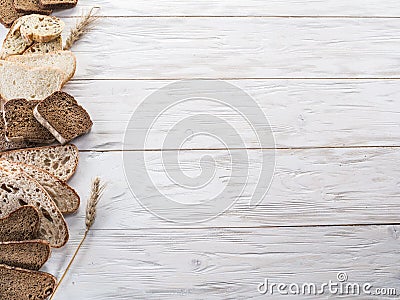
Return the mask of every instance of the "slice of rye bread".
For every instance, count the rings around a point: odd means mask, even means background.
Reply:
[[[36,120],[33,114],[33,110],[40,101],[35,100],[33,101],[28,101],[24,99],[13,99],[4,104],[4,111],[3,116],[6,128],[6,139],[10,142],[32,142],[42,144],[49,144],[55,141],[51,133]]]
[[[10,142],[6,140],[5,133],[6,132],[5,128],[5,124],[2,111],[0,111],[0,152],[15,149],[20,149],[29,147],[34,145],[30,144],[32,143],[24,142]]]
[[[68,145],[46,146],[42,147],[14,150],[0,153],[0,158],[15,162],[22,163],[35,166],[48,172],[60,180],[66,182],[72,177],[76,170],[79,159],[79,149],[74,145],[70,144]]]
[[[52,247],[59,248],[65,245],[69,237],[68,228],[63,216],[49,195],[39,183],[23,172],[14,172],[10,169],[0,166],[0,179],[2,183],[0,190],[0,199],[4,199],[0,203],[0,209],[3,214],[1,217],[22,206],[29,205],[35,206],[39,212],[40,220],[40,226],[38,238],[48,241]]]
[[[87,133],[90,131],[93,124],[87,111],[77,103],[77,101],[70,95],[64,92],[56,92],[39,103],[34,109],[34,115],[39,122],[50,131],[61,144],[65,144],[79,136]]]
[[[58,51],[58,52],[43,54],[36,54],[16,55],[10,56],[5,59],[13,62],[19,63],[29,68],[50,67],[60,69],[64,71],[66,75],[64,79],[64,84],[68,82],[72,78],[75,73],[76,67],[76,58],[74,54],[70,51]]]
[[[38,237],[40,222],[40,218],[39,213],[35,207],[31,206],[23,206],[12,212],[6,216],[0,219],[0,242],[2,242],[32,240],[36,239]],[[1,211],[0,210],[0,214],[3,215]]]
[[[20,163],[12,162],[5,160],[0,160],[0,167],[5,166],[13,171],[21,171],[26,173],[40,184],[47,192],[55,203],[59,209],[61,213],[66,214],[70,214],[74,213],[78,210],[80,203],[80,198],[76,191],[67,184],[49,173],[48,172],[34,166]]]
[[[23,13],[33,14],[37,14],[48,15],[52,13],[52,10],[49,10],[41,8],[38,0],[14,0],[14,6],[17,11]]]
[[[48,298],[54,291],[56,283],[56,278],[52,275],[47,273],[12,267],[5,265],[0,265],[0,299],[5,300],[43,300]]]
[[[71,8],[76,6],[78,2],[78,0],[39,0],[40,6],[46,9],[64,9]]]
[[[8,242],[0,243],[0,264],[32,270],[38,270],[46,263],[50,256],[51,248],[48,242],[40,240],[36,240],[32,241],[26,241]]]
[[[64,72],[58,69],[45,67],[43,68],[28,68],[18,63],[6,61],[0,61],[0,96],[6,101],[20,98],[30,100],[42,100],[57,91],[61,90],[66,76],[67,76]]]
[[[6,37],[3,42],[1,51],[0,52],[0,58],[3,59],[11,55],[16,55],[24,53],[32,44],[34,42],[30,41],[26,41],[22,36],[19,30],[16,30],[17,24],[14,23],[14,24],[9,31],[6,36]]]
[[[15,8],[13,4],[13,0],[0,0],[0,23],[7,27],[10,27],[13,23],[16,20],[23,15],[23,13],[19,13]]]
[[[23,38],[28,42],[48,42],[60,36],[66,24],[58,18],[53,16],[49,16],[37,14],[29,14],[21,17],[15,21],[15,26],[13,26],[13,31],[19,30]]]
[[[36,120],[33,114],[33,109],[41,102],[37,100],[29,101],[22,99],[13,99],[4,104],[4,109],[3,116],[6,126],[6,139],[10,142],[21,142],[23,141],[41,144],[50,144],[55,141],[51,133]]]
[[[42,43],[38,42],[36,42],[29,47],[23,54],[45,54],[60,51],[63,49],[63,45],[62,38],[61,36],[51,41]]]

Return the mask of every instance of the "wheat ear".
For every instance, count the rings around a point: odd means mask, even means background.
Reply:
[[[82,35],[89,31],[92,27],[93,23],[100,17],[94,15],[94,9],[99,9],[99,7],[93,7],[88,13],[88,14],[82,16],[75,26],[70,31],[69,35],[66,40],[65,47],[64,45],[64,50],[70,50],[74,44],[74,43],[80,39]]]
[[[85,232],[69,263],[63,274],[54,291],[50,298],[52,300],[58,289],[65,277],[72,265],[88,234],[94,222],[96,217],[97,205],[103,193],[105,188],[105,184],[101,183],[100,177],[96,177],[92,182],[91,193],[90,197],[87,203],[86,212],[86,216],[85,221],[86,227]]]

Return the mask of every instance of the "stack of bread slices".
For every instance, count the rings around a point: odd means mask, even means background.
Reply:
[[[64,216],[75,213],[78,209],[80,204],[79,195],[66,183],[75,172],[78,164],[79,156],[78,149],[73,145],[57,145],[7,151],[0,153],[0,290],[0,299],[4,300],[19,299],[45,299],[53,292],[56,281],[52,275],[37,271],[43,266],[50,256],[51,247],[60,248],[67,243],[69,236],[68,228]]]
[[[14,21],[0,51],[0,94],[2,102],[2,110],[0,114],[0,300],[45,299],[54,291],[56,280],[52,275],[39,271],[49,257],[51,248],[60,248],[67,243],[69,235],[64,216],[76,212],[80,204],[80,197],[67,183],[77,168],[79,152],[76,146],[67,143],[79,136],[89,132],[93,124],[89,115],[72,96],[60,90],[73,77],[76,67],[76,58],[71,51],[63,51],[61,34],[65,24],[57,18],[40,14],[32,14],[20,17]],[[38,0],[42,3],[73,2],[66,0]],[[51,146],[47,145],[57,141],[60,145]],[[21,5],[24,1],[14,1]],[[27,1],[32,4],[37,1]]]
[[[7,35],[0,52],[1,57],[0,64],[0,93],[3,103],[2,123],[1,142],[2,150],[27,147],[33,143],[40,144],[49,144],[57,140],[60,144],[65,144],[77,137],[90,131],[93,124],[88,113],[77,102],[72,96],[59,90],[74,76],[76,68],[76,59],[72,51],[63,51],[61,35],[65,24],[59,19],[54,17],[36,14],[32,14],[21,17],[14,22]]]

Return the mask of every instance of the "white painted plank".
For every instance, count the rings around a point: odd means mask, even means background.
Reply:
[[[264,201],[256,208],[249,207],[250,196],[258,180],[258,170],[261,160],[260,152],[254,150],[249,152],[250,167],[247,185],[241,197],[239,197],[242,186],[236,182],[237,189],[229,194],[223,193],[220,199],[236,202],[232,208],[215,219],[204,223],[189,225],[196,227],[241,227],[274,225],[285,226],[289,225],[376,224],[399,222],[400,149],[378,148],[376,149],[331,149],[285,150],[277,151],[275,175],[272,184]],[[128,187],[124,172],[121,152],[93,152],[81,154],[80,166],[71,183],[83,198],[83,205],[78,215],[68,218],[73,232],[82,228],[85,200],[89,192],[91,178],[99,174],[108,183],[108,188],[100,205],[95,229],[123,229],[180,227],[182,225],[161,220],[145,210],[136,200]],[[167,195],[178,201],[208,199],[218,195],[230,177],[228,160],[228,154],[224,151],[185,151],[179,154],[181,167],[188,174],[195,175],[199,170],[198,162],[205,154],[212,156],[217,163],[217,176],[203,189],[190,190],[168,180],[159,159],[160,152],[147,153],[148,172],[152,177],[154,183],[146,185],[147,197],[140,200],[151,201],[159,212],[165,209],[175,212],[162,204],[162,197],[156,193]],[[181,210],[176,210],[177,214],[183,212],[187,222],[192,222],[200,213],[188,206]],[[132,167],[139,181],[145,174],[137,167],[140,161],[134,161]],[[264,159],[273,153],[270,151],[263,151]],[[168,164],[172,170],[178,170],[178,165]],[[205,203],[203,207],[213,209],[211,203]],[[234,167],[243,168],[244,162]]]
[[[122,231],[93,231],[88,238],[59,291],[55,299],[85,299],[89,300],[106,299],[260,299],[270,298],[277,299],[285,298],[278,295],[262,295],[257,292],[257,287],[266,277],[272,283],[314,283],[318,285],[330,281],[337,282],[337,272],[345,272],[348,277],[348,283],[369,283],[375,288],[395,288],[400,291],[397,267],[400,263],[399,246],[399,226],[368,226],[359,227],[274,228],[266,229],[169,229]],[[65,251],[54,253],[51,262],[44,268],[60,277],[77,242],[76,236]],[[358,299],[393,299],[389,297],[377,296],[369,296],[364,294]],[[326,293],[317,297],[321,299],[337,298]],[[358,296],[345,296],[344,299],[352,299]],[[305,296],[296,296],[300,299],[309,299]]]
[[[218,1],[214,0],[204,0],[200,1],[192,0],[181,0],[177,1],[159,0],[138,0],[134,1],[118,0],[98,0],[95,2],[87,0],[80,0],[78,5],[75,9],[59,11],[55,15],[63,16],[80,15],[82,9],[87,9],[93,6],[97,6],[101,7],[100,14],[106,16],[369,16],[400,16],[400,9],[397,0],[355,0],[351,1],[341,0],[310,0],[306,1],[294,0],[273,0],[269,1],[257,0],[222,0]]]
[[[400,97],[400,89],[399,82],[395,80],[237,80],[228,82],[240,88],[252,96],[268,118],[274,134],[277,148],[287,147],[378,146],[399,146],[400,136],[400,109],[397,101]],[[76,141],[81,150],[123,150],[124,134],[128,121],[136,108],[149,95],[172,82],[166,81],[75,81],[68,84],[65,89],[77,98],[80,103],[88,109],[94,120],[93,132]],[[229,118],[229,122],[240,128],[239,132],[248,147],[257,147],[258,143],[253,132],[238,113],[204,102],[202,107],[190,106],[185,110],[165,113],[165,122],[152,131],[153,140],[162,140],[168,130],[174,131],[174,123],[178,120],[204,112],[220,118]],[[213,139],[196,139],[182,148],[214,148],[221,147],[221,143]],[[249,108],[249,104],[244,101],[239,112]],[[150,105],[149,111],[160,109],[155,102],[154,107]],[[152,143],[148,148],[159,148],[159,143]],[[231,136],[222,137],[225,140],[233,140]],[[127,144],[125,149],[133,149],[132,145]],[[215,96],[214,92],[210,89],[209,96]],[[226,97],[230,98],[228,91]]]
[[[400,19],[392,19],[388,22],[384,22],[380,19],[343,19],[287,18],[268,19],[262,18],[106,18],[99,21],[97,27],[76,44],[74,50],[78,57],[78,69],[75,79],[164,79],[187,78],[291,78],[316,77],[320,78],[367,77],[399,77],[398,63],[400,58],[398,33],[400,26]],[[66,19],[68,27],[74,26],[75,19]],[[0,36],[4,37],[6,32],[3,27],[0,32]]]

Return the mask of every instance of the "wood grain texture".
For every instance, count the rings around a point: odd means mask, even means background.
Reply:
[[[260,295],[257,291],[257,286],[267,277],[271,282],[296,283],[301,284],[307,282],[318,284],[330,281],[337,282],[337,272],[347,272],[348,282],[363,283],[368,282],[375,287],[388,287],[400,289],[397,266],[400,262],[399,249],[399,226],[369,226],[364,227],[239,229],[189,229],[185,230],[169,229],[122,231],[94,231],[90,235],[58,294],[57,299],[85,299],[89,300],[116,299],[287,299],[276,295]],[[58,265],[64,268],[72,249],[53,254],[53,266],[47,266],[46,270],[59,273]],[[343,297],[347,299],[394,299],[389,297],[363,295],[358,297]],[[69,246],[73,248],[77,244],[76,236]],[[334,296],[324,295],[317,299],[330,299]],[[309,299],[304,296],[293,296],[290,298]]]
[[[252,96],[268,118],[274,134],[277,147],[321,147],[366,146],[400,146],[400,121],[397,100],[400,96],[400,84],[394,80],[246,80],[227,81],[240,88]],[[75,81],[68,84],[64,89],[73,95],[91,114],[94,120],[94,126],[92,132],[78,140],[77,144],[81,150],[123,150],[124,135],[129,119],[139,104],[155,91],[173,82],[171,81],[127,81]],[[259,146],[253,131],[238,113],[205,102],[201,107],[190,105],[183,110],[169,112],[165,113],[165,121],[151,132],[155,141],[161,140],[176,121],[188,116],[206,113],[222,118],[235,125],[248,148]],[[182,148],[198,149],[222,147],[215,139],[195,139]],[[239,112],[250,107],[245,100]],[[160,148],[158,143],[149,144],[149,148]],[[149,111],[158,109],[156,102],[154,108],[150,105]],[[132,145],[126,144],[124,149],[133,149]],[[209,90],[210,97],[214,95],[214,91]],[[227,91],[226,100],[230,97]],[[228,135],[227,139],[234,140]]]
[[[222,0],[218,1],[212,0],[204,0],[200,1],[192,0],[181,0],[177,1],[161,0],[139,0],[135,1],[117,0],[98,0],[94,2],[87,0],[80,0],[78,6],[72,10],[57,11],[55,15],[62,16],[80,15],[82,9],[88,9],[93,6],[97,6],[101,7],[100,14],[106,16],[357,16],[371,17],[376,16],[400,16],[400,9],[397,0],[356,0],[352,1],[340,0],[311,0],[307,1],[291,0],[273,0],[269,1],[257,0]]]
[[[249,207],[250,196],[258,180],[258,169],[263,155],[271,155],[271,151],[249,151],[250,171],[244,192],[240,197],[241,185],[236,192],[223,196],[235,203],[232,208],[214,220],[203,223],[188,225],[195,227],[236,227],[365,224],[399,223],[400,167],[400,149],[378,148],[376,149],[329,149],[285,150],[277,151],[275,175],[267,195],[263,202],[256,208]],[[100,205],[95,229],[173,228],[186,226],[161,220],[142,207],[132,194],[125,179],[122,152],[82,153],[79,169],[70,184],[77,189],[83,200],[83,205],[78,215],[68,219],[73,233],[83,224],[85,200],[88,196],[91,178],[98,175],[108,182],[108,188]],[[188,174],[196,174],[199,170],[199,160],[206,155],[211,155],[216,161],[218,176],[208,185],[209,189],[188,190],[166,179],[165,171],[160,161],[160,152],[150,152],[145,155],[148,166],[148,171],[154,182],[153,186],[147,185],[148,197],[140,200],[152,201],[158,210],[169,209],[161,204],[157,191],[178,201],[192,200],[200,201],[205,197],[215,196],[226,184],[225,179],[229,176],[228,151],[183,151],[180,155],[179,165],[168,165],[174,170],[181,168]],[[188,223],[196,212],[188,205],[185,209]],[[137,170],[137,178],[141,178],[144,174]],[[136,162],[131,167],[135,169]],[[236,168],[244,167],[238,164]],[[205,207],[211,204],[205,203]]]
[[[94,30],[80,40],[73,49],[78,56],[78,68],[75,79],[165,79],[188,78],[348,78],[367,78],[371,77],[388,78],[400,78],[398,64],[400,57],[398,50],[400,19],[392,19],[387,23],[379,19],[325,19],[303,18],[164,18],[105,18],[100,20]],[[75,25],[76,19],[66,19],[67,28]],[[0,35],[5,36],[5,30],[1,29]]]

